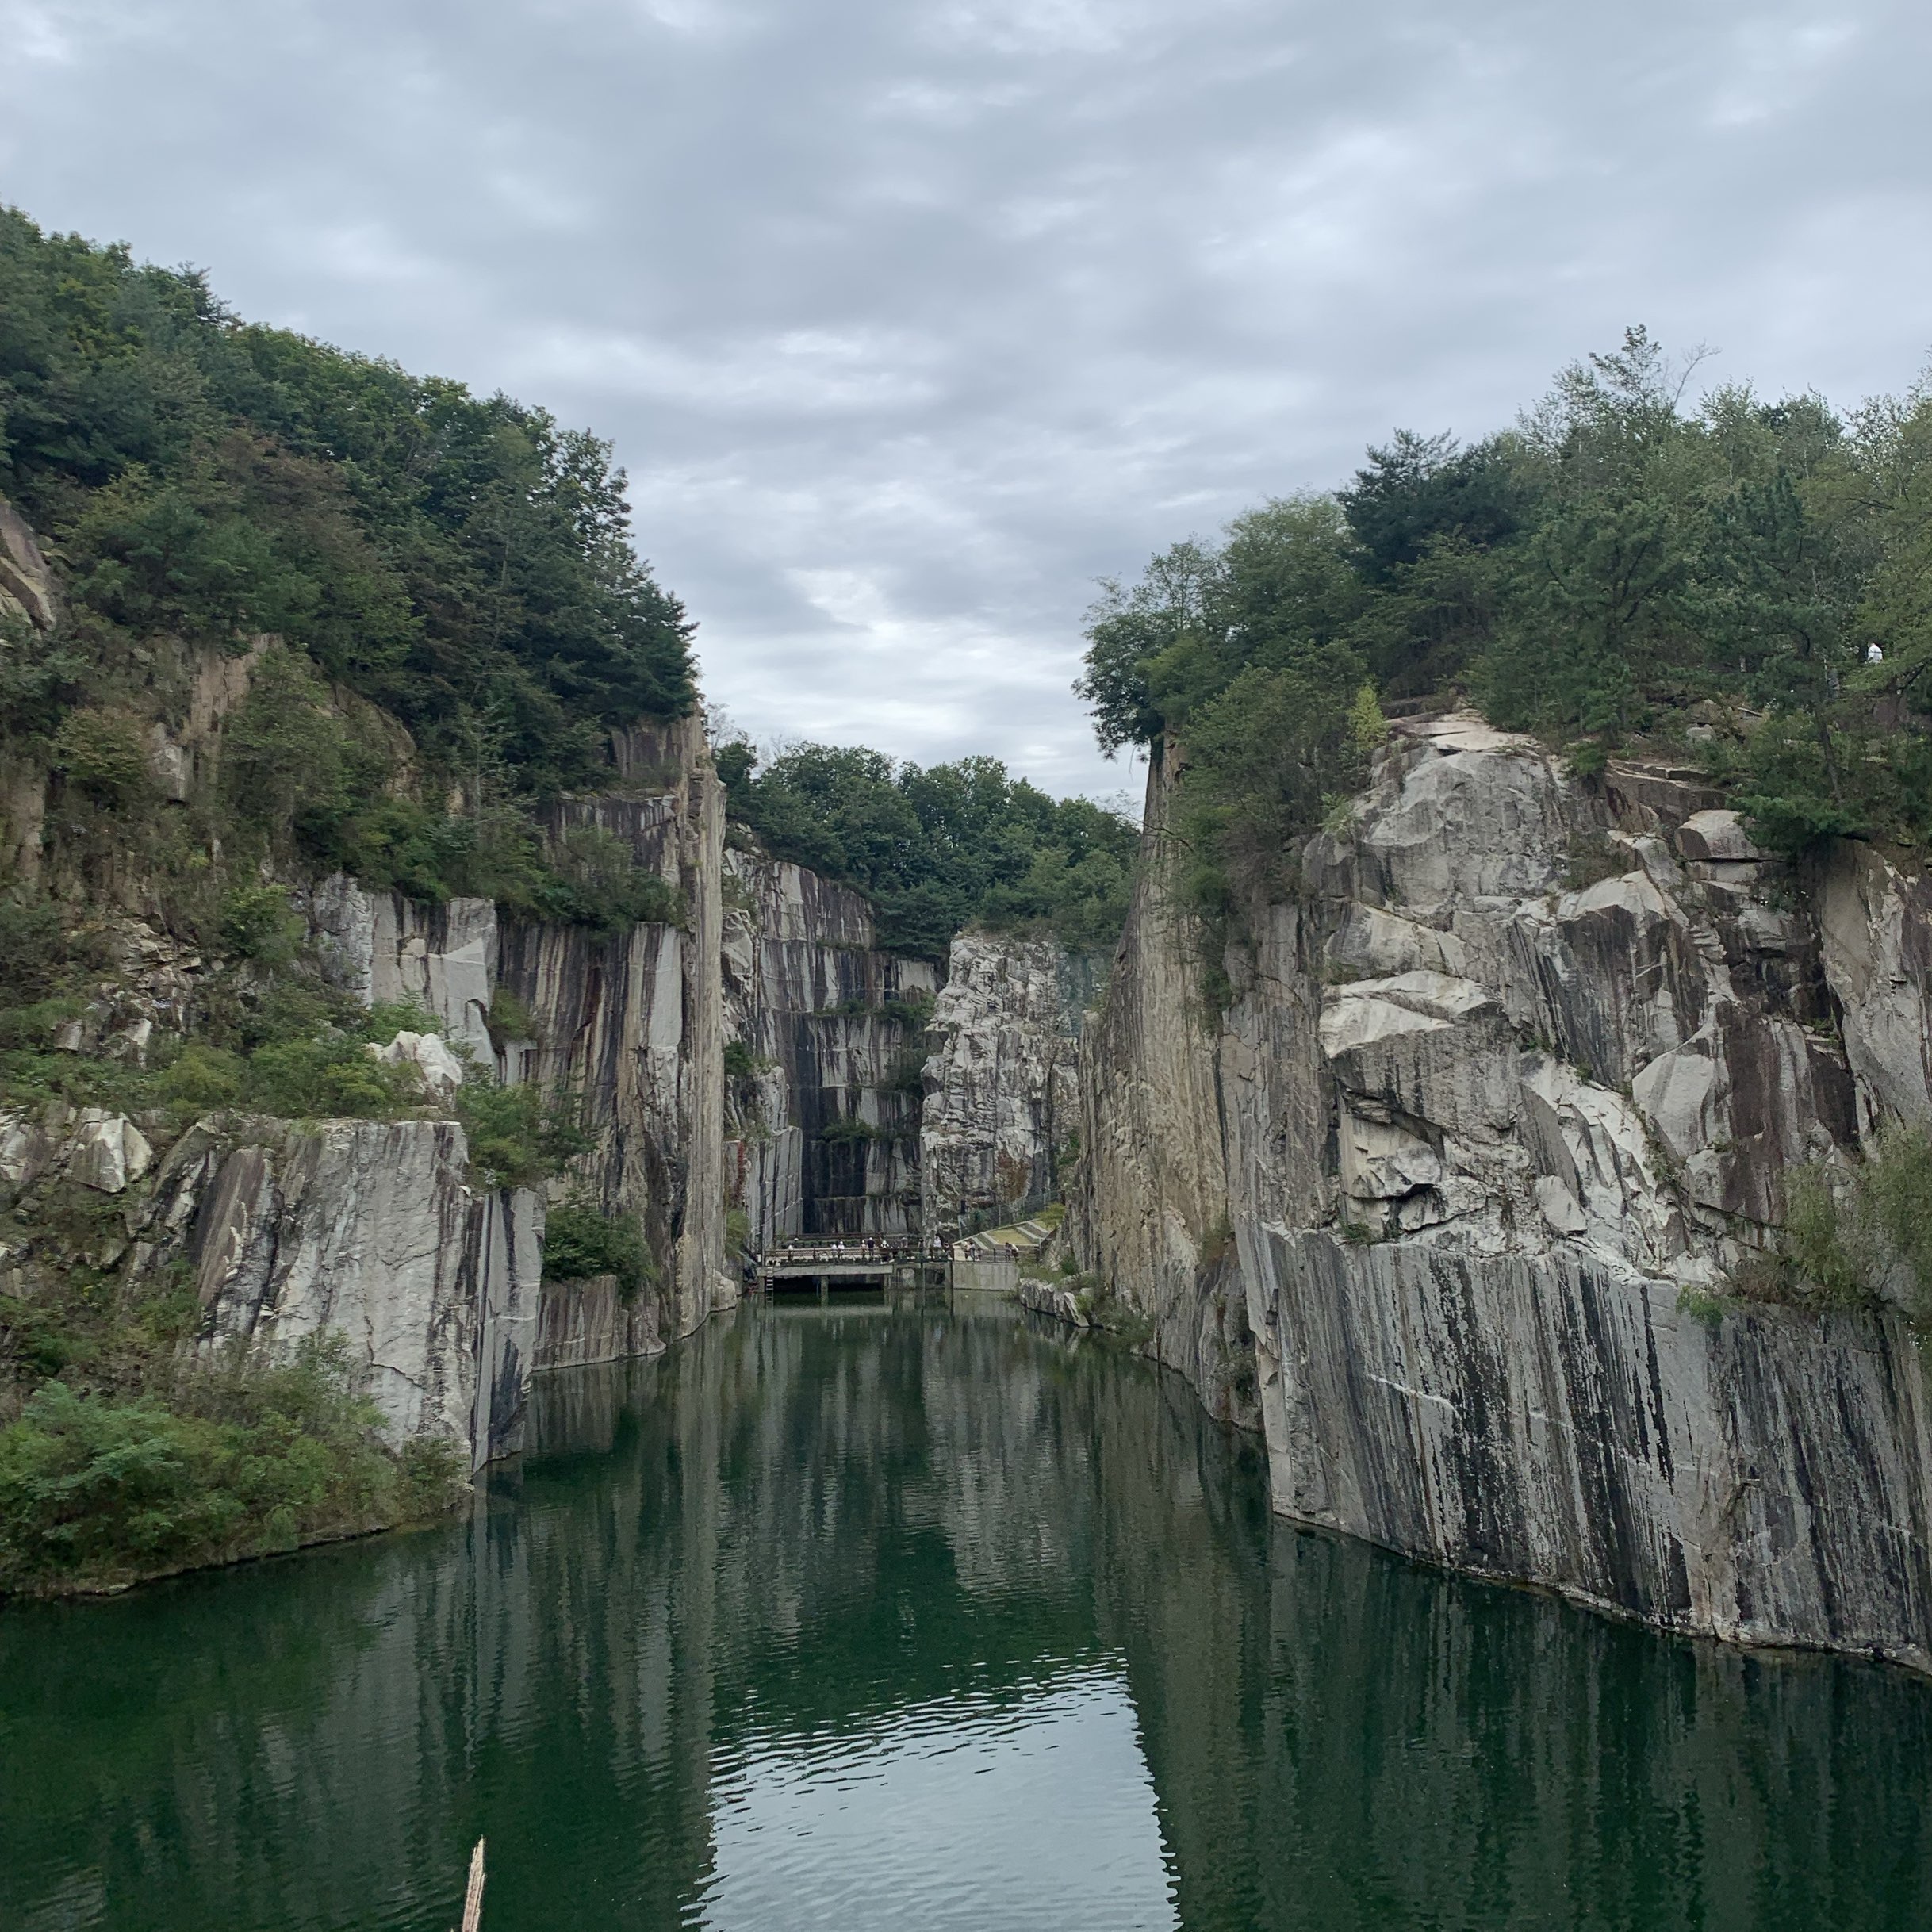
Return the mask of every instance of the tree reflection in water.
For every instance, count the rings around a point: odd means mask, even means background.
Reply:
[[[540,1380],[528,1455],[460,1524],[160,1585],[105,1604],[10,1608],[0,1624],[0,1923],[11,1928],[448,1927],[475,1838],[490,1838],[487,1928],[805,1926],[1308,1928],[1902,1928],[1932,1921],[1932,1838],[1921,1795],[1932,1746],[1932,1689],[1896,1672],[1837,1659],[1754,1656],[1616,1626],[1542,1597],[1455,1580],[1269,1520],[1257,1447],[1207,1422],[1184,1386],[1134,1359],[966,1300],[747,1308],[659,1359]]]

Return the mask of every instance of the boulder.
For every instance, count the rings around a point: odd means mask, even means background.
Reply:
[[[146,1175],[154,1161],[153,1150],[144,1135],[125,1116],[91,1107],[81,1110],[75,1119],[65,1158],[65,1171],[68,1178],[99,1191],[117,1194]]]
[[[465,1082],[464,1066],[439,1035],[399,1031],[386,1046],[371,1045],[368,1051],[378,1060],[390,1065],[412,1064],[417,1071],[425,1092],[434,1100],[447,1102]]]

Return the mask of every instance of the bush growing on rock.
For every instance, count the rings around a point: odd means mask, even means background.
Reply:
[[[535,1186],[560,1171],[569,1160],[590,1146],[590,1137],[581,1124],[581,1108],[574,1095],[547,1095],[531,1084],[504,1088],[481,1081],[466,1083],[456,1095],[456,1112],[467,1137],[473,1175],[477,1184],[491,1187]]]
[[[609,1217],[585,1201],[569,1200],[550,1207],[546,1221],[543,1265],[545,1279],[559,1282],[582,1280],[607,1275],[614,1277],[619,1300],[628,1305],[657,1277],[657,1267],[634,1221]]]
[[[1750,1258],[1738,1272],[1734,1286],[1744,1298],[1825,1308],[1871,1309],[1888,1301],[1903,1307],[1920,1324],[1932,1326],[1932,1128],[1896,1125],[1883,1133],[1871,1155],[1842,1176],[1815,1167],[1789,1173],[1783,1236],[1776,1252]]]
[[[125,1397],[49,1382],[31,1396],[19,1418],[0,1432],[0,1591],[110,1588],[175,1568],[294,1547],[301,1543],[432,1515],[447,1507],[458,1471],[447,1445],[425,1443],[394,1451],[382,1439],[378,1411],[354,1389],[340,1338],[305,1341],[290,1361],[274,1367],[237,1355],[213,1369],[177,1371],[160,1391]]]

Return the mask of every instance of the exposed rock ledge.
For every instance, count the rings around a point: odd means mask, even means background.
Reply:
[[[1170,895],[1163,826],[1174,756],[1150,777],[1148,859],[1106,1008],[1080,1063],[1086,1152],[1070,1219],[1080,1258],[1156,1324],[1152,1351],[1190,1375],[1215,1413],[1265,1428],[1277,1510],[1476,1573],[1529,1581],[1666,1626],[1752,1641],[1864,1650],[1932,1669],[1932,1430],[1922,1362],[1903,1320],[1730,1309],[1708,1321],[1681,1312],[1742,1255],[1774,1240],[1792,1167],[1840,1164],[1887,1119],[1924,1119],[1932,1102],[1932,889],[1874,852],[1849,845],[1803,877],[1769,858],[1696,772],[1630,763],[1586,786],[1537,745],[1462,715],[1408,730],[1383,757],[1346,830],[1308,841],[1301,901],[1271,908],[1228,967],[1237,995],[1217,1033],[1201,1024],[1194,933]],[[1259,1416],[1241,1401],[1240,1351],[1252,1350]]]
[[[451,1121],[326,1121],[300,1126],[265,1119],[190,1131],[164,1162],[144,1232],[153,1256],[184,1248],[205,1316],[205,1347],[243,1339],[278,1349],[324,1330],[340,1334],[396,1437],[435,1434],[466,1445],[473,1469],[519,1448],[538,1316],[543,1207],[532,1190],[482,1191],[467,1186],[468,1152],[461,1127]]]

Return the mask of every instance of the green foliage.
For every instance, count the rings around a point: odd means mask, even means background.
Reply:
[[[526,1002],[509,988],[500,985],[493,991],[486,1023],[493,1046],[500,1053],[513,1041],[539,1042],[541,1027]]]
[[[877,1010],[881,1018],[913,1035],[922,1034],[931,1023],[935,1002],[930,995],[917,992],[881,1002]]]
[[[1244,903],[1277,896],[1294,887],[1297,839],[1322,822],[1328,799],[1354,792],[1366,775],[1367,761],[1352,726],[1356,711],[1359,661],[1341,647],[1332,646],[1310,651],[1301,662],[1278,669],[1252,665],[1195,715],[1187,739],[1188,760],[1177,796],[1173,827],[1185,853],[1183,879],[1198,910],[1212,922]]]
[[[157,1037],[148,1064],[51,1050],[54,1025],[86,1010],[85,992],[114,968],[101,934],[75,909],[19,887],[0,898],[0,1098],[33,1105],[56,1098],[134,1112],[159,1109],[178,1125],[201,1114],[232,1107],[288,1117],[400,1117],[425,1104],[415,1068],[378,1062],[368,1049],[388,1044],[398,1031],[438,1031],[438,1022],[412,1002],[363,1007],[353,997],[324,984],[296,949],[301,924],[278,888],[236,887],[222,901],[217,934],[221,956],[201,977],[194,1037],[184,1041]]]
[[[338,1035],[272,1041],[262,1045],[247,1060],[245,1090],[251,1108],[284,1118],[353,1117],[393,1119],[423,1100],[420,1083],[412,1065],[385,1064],[371,1055],[366,1044],[351,1037]]]
[[[761,1063],[749,1045],[742,1040],[734,1039],[726,1042],[723,1049],[723,1068],[726,1078],[735,1080],[746,1080],[754,1078],[761,1068]]]
[[[545,1278],[559,1282],[608,1275],[614,1276],[618,1298],[628,1305],[645,1287],[657,1281],[659,1271],[634,1221],[608,1217],[589,1203],[573,1199],[551,1206],[546,1217],[543,1262]]]
[[[1094,707],[1100,742],[1107,750],[1185,726],[1248,669],[1285,669],[1317,657],[1352,664],[1351,693],[1363,680],[1360,661],[1332,651],[1359,619],[1368,598],[1356,569],[1356,552],[1338,502],[1330,497],[1305,496],[1273,501],[1236,519],[1217,549],[1192,539],[1153,559],[1140,583],[1127,588],[1112,583],[1087,616],[1088,669],[1076,688]]]
[[[1726,1304],[1722,1298],[1698,1287],[1687,1286],[1680,1290],[1677,1304],[1679,1312],[1696,1321],[1708,1329],[1715,1332],[1720,1328],[1726,1312]]]
[[[717,757],[733,817],[751,828],[771,852],[862,890],[875,905],[879,945],[895,951],[943,960],[954,933],[973,923],[1002,931],[1052,933],[1078,952],[1110,948],[1124,916],[1137,835],[1124,818],[1084,799],[1056,800],[987,757],[921,769],[861,748],[806,745],[791,749],[759,771],[753,748],[742,743],[723,746]]]
[[[232,958],[248,960],[268,967],[286,965],[293,960],[303,931],[302,922],[290,904],[287,893],[278,887],[239,886],[228,891],[223,900],[219,931],[223,948]]]
[[[0,228],[0,487],[67,558],[75,632],[101,650],[109,638],[167,634],[228,646],[261,632],[281,635],[322,674],[401,716],[433,757],[456,763],[478,721],[501,720],[502,755],[517,789],[545,791],[593,769],[601,727],[690,710],[690,625],[632,553],[623,473],[611,466],[609,446],[524,406],[236,320],[194,273],[136,266],[125,250],[41,232],[17,210],[2,209]]]
[[[1156,556],[1135,585],[1112,584],[1087,617],[1084,695],[1104,749],[1175,736],[1185,764],[1175,818],[1212,947],[1230,897],[1290,888],[1298,840],[1340,808],[1347,761],[1325,738],[1332,730],[1355,756],[1373,749],[1382,692],[1406,698],[1469,688],[1496,722],[1567,741],[1574,772],[1600,772],[1617,747],[1649,735],[1682,750],[1691,710],[1736,720],[1706,751],[1762,844],[1796,857],[1843,835],[1932,843],[1932,388],[1839,419],[1814,396],[1767,404],[1742,386],[1716,389],[1692,409],[1681,401],[1688,374],[1639,328],[1615,351],[1572,366],[1513,431],[1462,450],[1447,438],[1397,434],[1336,496],[1275,502],[1235,521],[1218,544],[1192,539]],[[1342,720],[1367,673],[1367,699]]]
[[[172,1569],[289,1547],[314,1538],[431,1514],[447,1506],[460,1472],[447,1446],[425,1444],[396,1455],[381,1439],[378,1412],[355,1388],[341,1339],[309,1340],[287,1363],[272,1367],[236,1355],[215,1369],[182,1372],[162,1390],[130,1394],[86,1391],[59,1380],[43,1385],[0,1437],[0,1591],[108,1587]]]
[[[201,1041],[190,1041],[157,1072],[154,1084],[155,1097],[163,1104],[188,1115],[194,1116],[241,1106],[247,1089],[247,1063],[235,1053]]]
[[[26,1006],[68,990],[79,976],[102,964],[102,949],[74,916],[73,910],[32,887],[17,886],[0,894],[0,1007]]]
[[[1842,1177],[1815,1167],[1789,1171],[1783,1239],[1776,1253],[1753,1258],[1738,1274],[1738,1290],[1748,1298],[1823,1308],[1869,1308],[1889,1298],[1903,1304],[1921,1324],[1932,1323],[1932,1129],[1894,1125],[1882,1134],[1872,1155]]]
[[[349,734],[332,707],[328,690],[305,659],[286,648],[266,651],[255,665],[247,697],[223,734],[222,778],[228,805],[240,820],[270,833],[285,826],[312,847],[326,843],[328,834],[346,815],[358,784],[378,779],[379,771],[355,770]]]
[[[547,1096],[534,1085],[500,1087],[473,1079],[458,1090],[455,1108],[467,1137],[473,1175],[480,1185],[495,1188],[537,1186],[562,1170],[566,1163],[592,1145],[592,1137],[582,1125],[581,1106],[573,1095]]]
[[[816,1137],[828,1146],[834,1147],[863,1144],[891,1137],[886,1131],[856,1117],[837,1117],[825,1122],[818,1130]]]
[[[43,233],[17,212],[0,208],[0,483],[63,567],[64,618],[50,638],[13,625],[0,639],[0,735],[48,760],[62,780],[49,829],[88,864],[149,834],[128,820],[152,792],[145,732],[128,703],[179,702],[132,668],[159,662],[155,639],[250,657],[247,698],[223,726],[219,797],[198,799],[195,860],[253,876],[257,860],[336,869],[431,900],[478,893],[519,911],[612,930],[634,918],[677,918],[676,898],[590,830],[546,841],[536,807],[561,788],[600,780],[609,727],[691,710],[690,624],[632,553],[623,483],[607,446],[499,396],[488,400],[283,332],[242,325],[193,274],[136,266],[125,251]],[[100,836],[102,814],[117,815],[113,841]]]
[[[432,1018],[411,1003],[364,1009],[312,987],[267,987],[257,1002],[227,1030],[231,1046],[201,1037],[184,1042],[171,1057],[160,1056],[148,1088],[151,1099],[185,1117],[230,1107],[294,1120],[339,1117],[395,1119],[422,1107],[425,1098],[414,1067],[379,1061],[370,1049],[393,1040],[397,1031],[435,1031]]]
[[[923,1099],[923,1082],[924,1053],[914,1048],[898,1054],[889,1066],[880,1091],[899,1094],[907,1100]]]
[[[581,824],[566,828],[549,848],[545,872],[533,880],[519,896],[529,910],[545,919],[584,926],[604,933],[621,932],[641,922],[682,926],[686,912],[680,894],[661,878],[637,864],[630,844],[600,827]]]
[[[1372,681],[1364,681],[1358,688],[1348,714],[1349,740],[1353,749],[1364,758],[1368,757],[1387,741],[1390,728]]]
[[[78,788],[96,803],[124,808],[134,805],[151,790],[147,759],[136,722],[125,713],[82,707],[67,713],[54,735],[51,762],[70,785]]]

